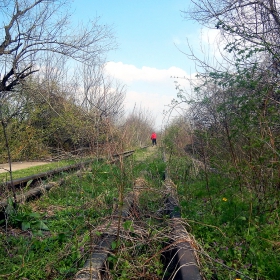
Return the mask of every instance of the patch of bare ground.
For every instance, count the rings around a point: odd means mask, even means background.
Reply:
[[[43,165],[48,164],[48,162],[38,161],[39,162],[35,161],[37,162],[13,162],[12,165],[12,171],[14,171],[24,169],[35,166]],[[8,172],[10,167],[8,163],[4,163],[6,164],[0,164],[0,173]]]

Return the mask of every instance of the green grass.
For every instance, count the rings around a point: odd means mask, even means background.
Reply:
[[[8,216],[6,220],[2,222],[0,233],[0,279],[10,280],[26,278],[30,280],[45,279],[70,279],[83,265],[89,253],[90,243],[96,243],[104,227],[110,227],[111,216],[119,204],[119,194],[121,190],[125,194],[131,190],[134,178],[144,174],[145,179],[151,182],[151,186],[159,188],[162,178],[164,167],[158,159],[142,162],[137,162],[132,158],[124,162],[123,170],[119,164],[111,165],[101,162],[92,163],[90,170],[85,171],[81,174],[68,175],[62,186],[54,187],[40,198],[20,206],[15,212],[11,206],[7,209]],[[52,163],[47,165],[34,167],[14,172],[14,178],[22,177],[76,163],[70,160],[57,163]],[[156,211],[159,205],[160,194],[146,191],[140,199],[143,206],[147,200],[147,211]],[[137,262],[144,262],[148,254],[154,253],[153,248],[144,243],[139,248],[146,248],[146,250],[139,250],[140,258]],[[129,255],[127,260],[117,268],[117,275],[121,274],[127,262],[139,257]],[[152,271],[154,266],[150,266],[150,273],[161,274],[159,259],[156,259],[156,271]],[[156,248],[161,244],[161,240],[153,240],[151,244]],[[144,224],[154,229],[156,225],[150,221]],[[130,232],[128,225],[124,223],[123,230]],[[156,235],[157,231],[151,230],[151,234]],[[136,235],[132,232],[132,240]],[[129,266],[127,266],[127,273],[129,273]]]
[[[196,177],[192,176],[185,176],[187,168],[186,160],[181,162],[179,159],[173,162],[171,173],[174,180],[177,184],[180,197],[182,214],[191,227],[191,232],[202,247],[204,251],[199,254],[203,273],[207,279],[257,279],[262,280],[267,279],[280,279],[280,248],[279,244],[280,230],[280,213],[279,209],[276,205],[279,198],[266,194],[265,198],[244,187],[242,190],[234,182],[223,176],[218,174],[209,174],[209,190],[207,187],[204,174],[200,173]]]
[[[73,160],[61,160],[63,161],[52,162],[43,165],[35,166],[32,167],[19,170],[13,171],[13,179],[16,179],[26,177],[31,175],[40,173],[56,169],[62,167],[74,164],[79,162],[81,161]],[[0,173],[0,182],[10,181],[9,173],[7,172],[5,173]]]
[[[3,223],[0,238],[0,279],[20,279],[24,277],[30,280],[34,279],[64,279],[74,274],[78,268],[82,266],[88,246],[90,232],[97,225],[101,223],[104,218],[112,214],[112,207],[114,202],[114,198],[118,197],[119,171],[117,167],[99,163],[93,165],[90,171],[86,172],[81,176],[73,175],[68,178],[61,187],[55,187],[38,200],[32,202],[28,204],[20,206],[17,212],[11,212],[9,216],[7,229]]]
[[[30,280],[41,279],[71,279],[78,270],[83,267],[84,262],[89,253],[89,245],[97,242],[105,228],[110,228],[114,210],[120,205],[119,194],[131,191],[134,178],[143,177],[146,183],[146,189],[140,194],[136,216],[121,223],[121,242],[112,244],[113,252],[109,257],[110,276],[114,279],[132,279],[137,275],[142,275],[142,279],[162,279],[164,270],[160,257],[161,250],[166,246],[170,232],[164,223],[165,217],[158,217],[158,211],[162,206],[164,194],[161,188],[166,166],[161,159],[159,151],[147,158],[141,150],[140,154],[126,160],[123,168],[121,164],[110,165],[100,162],[92,164],[91,169],[79,175],[70,175],[61,187],[54,187],[40,199],[21,206],[17,213],[10,212],[7,229],[4,222],[0,235],[0,279],[12,280],[26,278]],[[242,279],[275,280],[280,279],[280,247],[279,243],[280,231],[280,212],[278,206],[279,197],[268,193],[261,195],[250,190],[244,186],[240,187],[236,182],[223,175],[210,173],[207,187],[204,173],[193,170],[188,159],[182,157],[170,159],[170,176],[177,185],[180,201],[182,217],[190,225],[187,229],[195,237],[201,269],[205,279]]]

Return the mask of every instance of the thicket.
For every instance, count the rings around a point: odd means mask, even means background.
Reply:
[[[196,20],[209,28],[220,30],[220,47],[224,46],[216,67],[196,57],[193,52],[188,55],[197,62],[198,72],[195,80],[191,80],[192,94],[177,85],[179,100],[187,105],[184,116],[191,141],[183,148],[190,158],[185,158],[179,168],[179,160],[172,161],[173,177],[180,185],[182,204],[187,219],[192,219],[191,225],[195,235],[203,245],[206,254],[210,256],[206,270],[206,277],[218,279],[246,278],[253,279],[276,279],[280,278],[279,263],[279,191],[280,175],[279,146],[280,142],[279,119],[279,53],[278,42],[280,27],[278,3],[274,1],[242,1],[236,2],[220,1],[215,7],[208,1],[194,1],[194,5],[185,16]],[[176,133],[170,127],[165,136],[167,143],[173,142],[172,150],[176,150]],[[194,182],[194,174],[198,176],[199,182]],[[180,146],[178,154],[183,152]]]
[[[128,120],[124,120],[124,100],[126,92],[126,87],[106,74],[105,68],[106,62],[106,54],[117,47],[115,38],[110,27],[99,22],[100,18],[93,18],[86,24],[75,27],[71,22],[71,4],[61,0],[49,1],[36,0],[18,1],[12,0],[0,6],[0,14],[3,20],[0,36],[0,68],[1,72],[0,81],[0,162],[66,157],[78,155],[93,154],[98,155],[107,151],[112,152],[145,144],[148,135],[142,134],[150,130],[153,125],[143,114],[143,110],[131,113]]]
[[[106,118],[100,118],[97,110],[88,111],[67,94],[55,87],[50,91],[44,90],[44,85],[35,83],[29,80],[29,84],[24,86],[21,90],[20,96],[16,96],[12,101],[11,97],[3,106],[2,111],[2,117],[5,122],[5,127],[7,139],[11,152],[11,156],[14,161],[38,159],[52,159],[52,157],[61,154],[67,157],[67,153],[74,155],[96,154],[97,146],[104,147],[106,143],[113,142],[118,139],[118,133],[111,128],[115,125]],[[3,125],[0,130],[1,156],[3,162],[7,162],[8,158],[3,130]],[[32,88],[28,87],[32,82]]]
[[[219,172],[224,172],[238,185],[241,191],[245,188],[253,191],[259,201],[261,207],[272,210],[279,205],[277,201],[279,192],[280,182],[279,147],[280,134],[278,121],[279,117],[279,73],[278,64],[279,54],[274,40],[280,29],[278,20],[279,13],[277,5],[268,0],[257,4],[245,1],[239,4],[231,4],[222,1],[220,5],[212,12],[206,2],[189,14],[200,22],[210,25],[215,23],[215,27],[221,30],[225,43],[224,51],[231,60],[227,67],[222,69],[211,69],[205,66],[205,72],[198,73],[193,98],[186,97],[181,89],[178,97],[185,97],[184,101],[189,105],[187,114],[189,121],[193,147],[192,154],[205,164],[206,168],[214,168]],[[255,29],[249,24],[254,24]],[[240,31],[242,25],[243,32]]]

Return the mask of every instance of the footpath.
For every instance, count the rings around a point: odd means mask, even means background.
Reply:
[[[12,165],[12,171],[20,170],[23,169],[35,166],[48,164],[48,162],[39,161],[37,162],[13,162]],[[0,173],[4,173],[9,171],[9,164],[7,163],[3,164],[0,164]]]

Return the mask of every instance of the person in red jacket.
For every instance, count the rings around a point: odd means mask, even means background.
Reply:
[[[156,139],[157,137],[155,132],[153,132],[151,136],[152,144],[153,146],[157,144],[156,141]]]

